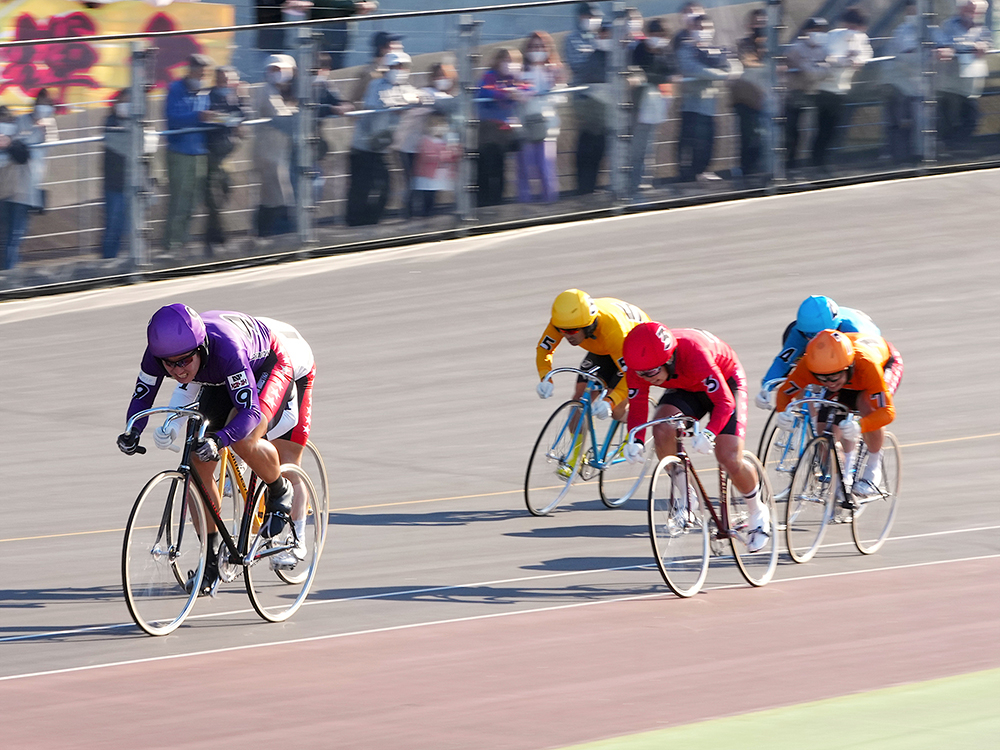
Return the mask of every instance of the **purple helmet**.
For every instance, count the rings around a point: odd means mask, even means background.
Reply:
[[[151,318],[147,327],[147,340],[150,353],[157,358],[168,358],[191,351],[203,345],[207,335],[205,324],[199,315],[185,304],[176,303],[160,308]]]

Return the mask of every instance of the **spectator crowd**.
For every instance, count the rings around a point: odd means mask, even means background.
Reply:
[[[560,43],[540,29],[518,43],[491,47],[472,89],[472,121],[462,115],[455,61],[441,54],[417,76],[401,35],[379,30],[371,39],[372,58],[346,92],[332,82],[343,53],[339,22],[325,30],[314,71],[301,71],[281,29],[260,28],[260,81],[251,85],[233,68],[196,53],[188,58],[184,75],[169,85],[163,110],[167,203],[161,236],[152,238],[164,253],[180,253],[192,240],[192,219],[202,207],[206,218],[197,242],[205,257],[214,257],[232,237],[226,218],[233,190],[230,157],[245,140],[260,187],[251,231],[262,238],[296,231],[299,208],[323,196],[330,147],[321,122],[343,116],[353,123],[347,159],[346,225],[367,227],[381,222],[392,203],[404,218],[433,216],[461,190],[459,164],[468,156],[478,208],[509,202],[554,204],[567,191],[559,178],[557,144],[564,129],[572,132],[573,194],[587,195],[599,190],[615,135],[626,135],[624,193],[634,198],[654,185],[648,162],[667,120],[679,120],[674,153],[677,184],[711,185],[723,179],[717,170],[720,115],[734,113],[739,144],[729,176],[752,186],[773,178],[777,157],[788,175],[828,176],[838,163],[837,148],[850,116],[850,93],[874,56],[865,13],[851,6],[833,23],[818,17],[808,19],[777,61],[771,61],[766,11],[756,7],[746,16],[744,34],[729,46],[718,34],[711,14],[693,1],[681,7],[676,30],[661,17],[644,19],[631,7],[616,26],[595,2],[574,5],[574,24]],[[958,0],[955,15],[932,29],[939,150],[948,155],[968,147],[980,120],[979,102],[989,72],[986,57],[995,44],[984,20],[987,0]],[[30,112],[17,116],[0,106],[0,240],[6,269],[16,266],[31,214],[45,210],[46,151],[35,146],[58,139],[55,102],[42,88]],[[906,0],[904,17],[886,41],[881,77],[885,123],[884,154],[897,164],[913,164],[921,159],[922,34],[914,0]],[[131,91],[116,93],[104,123],[104,231],[100,246],[104,259],[126,253],[137,190],[147,188],[136,155],[156,153],[158,135],[139,130],[130,111]],[[343,0],[286,0],[260,6],[260,22],[314,17],[336,19],[373,10],[376,4]],[[615,60],[624,59],[627,97],[625,134],[616,120]],[[777,143],[770,122],[779,114],[784,121]],[[776,70],[785,92],[779,100],[771,83]],[[301,130],[308,109],[312,132]],[[816,122],[807,135],[807,116]]]

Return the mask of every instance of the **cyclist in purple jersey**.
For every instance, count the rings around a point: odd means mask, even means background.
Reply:
[[[274,446],[265,439],[269,424],[278,419],[292,390],[293,367],[281,339],[258,319],[238,312],[213,311],[202,316],[183,304],[171,304],[155,312],[147,327],[147,343],[127,417],[152,406],[164,377],[170,377],[183,384],[196,383],[204,385],[198,409],[207,416],[212,432],[197,446],[192,457],[192,468],[198,473],[213,505],[218,509],[221,503],[213,475],[219,447],[231,447],[267,485],[266,510],[272,516],[261,533],[268,537],[282,530],[292,506],[293,491],[290,483],[281,476],[279,456]],[[218,576],[216,555],[217,533],[209,518],[210,555],[202,591],[210,590]],[[118,448],[129,456],[139,450],[139,438],[147,420],[138,421],[135,432],[122,433],[117,439]]]

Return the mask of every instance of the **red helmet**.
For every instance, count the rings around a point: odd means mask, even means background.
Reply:
[[[636,371],[642,371],[655,369],[667,363],[675,351],[677,344],[677,340],[669,329],[661,323],[651,321],[638,324],[629,332],[624,341],[623,348],[623,358],[628,369]]]

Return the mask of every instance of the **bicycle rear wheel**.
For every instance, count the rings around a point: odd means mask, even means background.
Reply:
[[[324,543],[328,523],[330,503],[329,481],[324,461],[317,447],[311,441],[307,440],[301,459],[301,467],[310,479],[317,496],[316,503],[323,525],[323,533]]]
[[[605,459],[607,466],[601,471],[599,479],[599,488],[602,501],[609,508],[619,508],[638,491],[645,473],[645,463],[630,464],[623,455],[624,446],[628,439],[628,430],[627,423],[614,421],[610,429],[614,430]]]
[[[527,508],[533,515],[542,516],[549,514],[563,498],[578,474],[578,470],[586,453],[586,435],[582,403],[575,401],[568,401],[557,408],[543,427],[533,449],[526,471],[524,493]]]
[[[808,562],[817,552],[824,536],[827,524],[833,515],[835,490],[841,483],[840,475],[832,455],[832,444],[829,438],[820,436],[815,438],[807,444],[799,460],[792,478],[787,506],[785,535],[789,554],[796,563]]]
[[[759,483],[759,500],[768,508],[767,544],[756,552],[749,552],[747,548],[752,530],[749,523],[751,512],[743,496],[737,493],[732,484],[731,479],[727,478],[726,496],[731,547],[738,566],[746,581],[754,586],[762,586],[770,582],[776,568],[778,553],[777,528],[778,524],[772,489],[766,471],[758,458],[748,450],[743,451],[743,460],[752,466]]]
[[[669,455],[660,461],[652,475],[649,492],[648,521],[653,553],[662,576],[670,589],[680,597],[691,597],[700,590],[706,578],[709,561],[709,538],[705,507],[707,502],[679,458]],[[690,496],[695,502],[689,502],[688,486],[694,491]]]
[[[294,531],[289,525],[275,536],[268,539],[257,533],[247,535],[251,543],[244,559],[246,589],[254,609],[263,618],[274,623],[288,619],[305,601],[315,576],[322,549],[323,524],[317,503],[317,494],[307,474],[298,466],[286,464],[281,467],[282,475],[291,481],[294,489],[293,516],[302,520],[303,530],[299,537],[304,546],[304,555],[292,568],[274,568],[275,556],[294,547]],[[253,511],[245,516],[243,523],[255,526],[257,501]],[[263,483],[258,494],[258,501],[264,490]]]
[[[136,624],[149,635],[165,635],[176,629],[190,612],[198,596],[205,566],[207,539],[196,530],[205,528],[205,512],[200,492],[192,482],[189,488],[188,501],[184,501],[184,475],[175,470],[156,474],[145,486],[134,503],[125,531],[122,554],[122,581],[127,607]]]
[[[858,550],[864,554],[872,554],[883,545],[891,529],[896,511],[901,475],[901,455],[897,441],[893,433],[885,432],[881,462],[881,476],[877,486],[881,494],[864,498],[852,495],[852,534]]]

